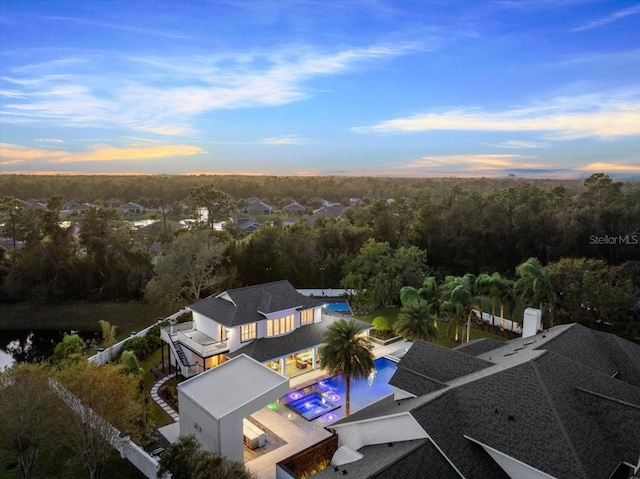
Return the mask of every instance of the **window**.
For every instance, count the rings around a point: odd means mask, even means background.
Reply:
[[[284,317],[276,319],[271,320],[267,320],[267,337],[281,335],[289,332],[294,329],[294,315],[289,315]]]
[[[245,342],[257,338],[257,330],[256,323],[249,323],[251,324],[241,325],[241,342]]]
[[[302,310],[301,313],[301,326],[303,326],[313,324],[314,318],[314,310],[312,309],[308,309],[306,310]]]

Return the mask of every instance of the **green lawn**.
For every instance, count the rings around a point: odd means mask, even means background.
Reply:
[[[359,316],[356,318],[366,322],[371,323],[375,318],[380,316],[384,317],[393,325],[397,320],[400,308],[395,308],[381,307],[371,314],[364,316]],[[460,342],[456,342],[449,338],[447,334],[449,327],[449,323],[438,321],[438,330],[440,334],[440,339],[435,342],[435,343],[445,347],[452,348],[461,344]],[[472,328],[470,338],[473,339],[483,338],[487,337],[502,341],[507,340],[504,337]],[[460,335],[462,335],[463,326],[461,323],[460,331]]]
[[[144,377],[145,387],[146,391],[150,391],[155,382],[154,378],[150,370],[161,363],[161,350],[157,349],[153,354],[143,361],[140,362],[140,366],[145,373]],[[161,427],[169,424],[173,421],[169,415],[156,403],[150,399],[148,410],[148,419],[157,427]]]
[[[25,302],[10,304],[0,304],[0,330],[34,329],[100,331],[99,320],[105,320],[117,327],[117,339],[121,340],[129,336],[132,331],[139,331],[156,322],[158,318],[165,317],[171,314],[176,310],[141,302],[98,302],[77,301],[55,304]]]

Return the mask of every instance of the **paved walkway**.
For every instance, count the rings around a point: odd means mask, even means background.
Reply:
[[[158,395],[158,391],[161,386],[167,381],[175,375],[169,374],[162,378],[154,384],[152,388],[150,393],[152,398],[171,418],[175,421],[179,421],[179,416],[177,412],[172,408]]]
[[[277,433],[280,438],[286,441],[286,444],[249,462],[245,463],[246,467],[259,479],[276,479],[276,464],[281,461],[309,447],[330,436],[330,432],[323,428],[321,428],[307,433],[288,421],[281,415],[267,408],[264,408],[250,415],[255,419],[269,429]]]

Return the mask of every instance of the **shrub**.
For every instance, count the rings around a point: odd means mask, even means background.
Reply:
[[[158,392],[159,396],[167,402],[170,406],[176,410],[178,410],[178,394],[177,389],[174,385],[168,384],[164,384],[159,388]]]
[[[382,316],[379,316],[372,320],[372,324],[376,329],[377,331],[384,332],[390,331],[392,330],[392,326],[390,322],[387,318]]]
[[[190,321],[192,321],[193,317],[191,310],[182,314],[176,318],[176,323],[182,323]]]

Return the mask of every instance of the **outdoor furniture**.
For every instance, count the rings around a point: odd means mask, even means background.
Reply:
[[[248,447],[253,450],[262,447],[266,445],[266,433],[245,418],[243,421],[243,436],[244,444]]]

